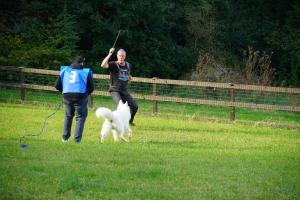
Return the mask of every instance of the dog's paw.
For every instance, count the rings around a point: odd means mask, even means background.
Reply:
[[[115,143],[120,141],[119,140],[118,138],[114,138],[114,141]]]
[[[125,142],[128,143],[129,141],[123,137],[120,138]]]

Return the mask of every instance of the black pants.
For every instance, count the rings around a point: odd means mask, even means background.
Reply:
[[[138,105],[137,104],[130,94],[127,92],[110,92],[111,95],[116,105],[118,105],[119,101],[122,100],[124,104],[127,100],[127,102],[130,108],[131,116],[130,123],[132,123],[134,119],[134,117],[138,109]]]
[[[85,121],[87,117],[88,113],[87,105],[88,101],[88,97],[84,97],[84,98],[80,100],[75,102],[64,98],[65,109],[65,113],[64,126],[62,137],[64,140],[68,140],[71,135],[71,131],[72,123],[74,115],[76,116],[76,125],[74,137],[75,142],[80,142],[82,137]]]

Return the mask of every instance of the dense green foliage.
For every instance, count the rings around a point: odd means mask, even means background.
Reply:
[[[274,85],[287,86],[300,86],[300,29],[299,25],[300,17],[300,3],[296,0],[287,1],[279,0],[226,1],[212,0],[138,1],[121,1],[117,0],[101,1],[60,0],[55,1],[27,0],[1,1],[0,24],[0,65],[21,65],[54,69],[58,69],[60,65],[70,63],[73,56],[80,54],[86,57],[88,66],[95,66],[96,72],[104,72],[99,69],[99,63],[106,55],[113,42],[118,30],[122,31],[116,48],[124,48],[128,51],[127,58],[135,66],[134,75],[138,76],[168,78],[178,79],[194,69],[198,61],[198,52],[207,52],[223,60],[230,66],[243,66],[243,52],[249,48],[272,55],[271,60],[271,66],[276,71]]]

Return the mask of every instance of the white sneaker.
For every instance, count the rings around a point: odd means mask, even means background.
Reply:
[[[67,143],[69,141],[62,138],[62,143]]]

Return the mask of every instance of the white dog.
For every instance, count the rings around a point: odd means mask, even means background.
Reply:
[[[118,105],[117,110],[113,111],[107,108],[101,107],[96,110],[96,115],[99,119],[101,117],[105,119],[105,120],[102,126],[101,135],[101,143],[105,142],[104,141],[104,138],[109,135],[111,131],[113,132],[114,142],[118,141],[118,133],[119,131],[120,137],[123,141],[128,142],[128,141],[124,136],[125,132],[128,132],[128,137],[130,141],[132,135],[132,131],[129,126],[129,121],[131,117],[130,110],[130,109],[127,102],[125,104],[120,100]]]

